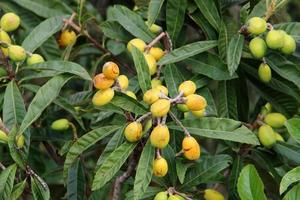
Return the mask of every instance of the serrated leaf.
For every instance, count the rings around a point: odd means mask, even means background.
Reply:
[[[300,167],[295,167],[295,168],[287,172],[283,177],[280,183],[280,189],[279,187],[280,193],[281,194],[283,194],[287,189],[290,185],[296,182],[300,181]]]
[[[13,189],[13,186],[16,172],[17,168],[16,164],[13,164],[1,172],[0,177],[0,199],[2,200],[6,200],[10,198],[11,193]]]
[[[33,200],[49,200],[50,198],[50,193],[49,189],[47,185],[43,185],[36,179],[32,177],[31,178],[31,189],[33,196]]]
[[[170,95],[173,98],[178,95],[178,87],[183,81],[182,77],[181,76],[180,72],[177,67],[177,66],[173,64],[169,64],[164,67],[164,79]]]
[[[155,23],[155,21],[159,14],[161,9],[164,2],[164,0],[152,0],[149,2],[148,11],[148,27],[150,28],[153,23]]]
[[[144,93],[149,89],[151,88],[151,78],[148,65],[144,57],[143,53],[134,46],[132,46],[132,54],[134,63],[137,73],[137,75],[140,87]]]
[[[79,160],[76,161],[78,162],[74,162],[68,171],[67,192],[67,196],[69,200],[84,200],[85,192],[85,177],[83,168]]]
[[[219,30],[220,21],[220,16],[216,6],[214,2],[214,1],[199,0],[195,0],[196,3],[201,12],[210,24],[217,30]]]
[[[283,30],[288,34],[292,36],[295,40],[300,41],[300,22],[288,22],[286,23],[275,24],[274,27],[275,28],[281,30]]]
[[[239,195],[241,199],[242,200],[259,200],[257,199],[263,200],[267,200],[267,199],[264,193],[264,186],[262,181],[254,165],[250,164],[246,166],[242,169],[242,170],[239,177],[237,186]]]
[[[227,53],[227,63],[230,74],[232,76],[237,69],[239,65],[241,58],[244,42],[244,36],[240,34],[239,34],[232,37],[229,43]]]
[[[142,197],[151,181],[153,169],[153,163],[155,155],[155,150],[153,146],[151,144],[150,140],[148,140],[141,154],[137,168],[134,183],[134,200],[138,200]]]
[[[60,76],[56,76],[51,79],[39,89],[29,106],[26,114],[23,120],[19,130],[19,133],[23,133],[42,113],[53,100],[58,96],[60,91],[63,86],[63,85],[72,77],[68,76],[58,75]]]
[[[109,181],[110,181],[117,172],[120,169],[127,159],[136,146],[137,144],[138,143],[133,143],[125,142],[120,146],[113,152],[111,153],[99,168],[96,172],[94,178],[92,185],[92,189],[93,191],[101,188]]]
[[[289,192],[284,196],[283,200],[293,200],[297,199],[300,195],[300,184],[295,185],[290,191],[289,189]]]
[[[129,32],[136,37],[141,39],[145,41],[146,42],[151,42],[154,37],[148,29],[143,19],[137,14],[126,7],[124,6],[119,5],[115,5],[112,9],[112,17],[114,21],[118,21],[119,24],[125,29]]]
[[[17,184],[13,187],[13,190],[10,196],[9,200],[18,200],[22,194],[26,186],[27,181],[26,179],[21,182]]]
[[[298,118],[293,118],[286,121],[285,126],[287,129],[290,135],[299,143],[300,143],[300,119]]]
[[[158,63],[158,65],[162,65],[174,63],[180,61],[198,54],[208,50],[216,46],[217,46],[217,41],[211,40],[212,41],[207,40],[209,41],[200,41],[183,46],[174,50],[162,57]]]
[[[76,75],[86,80],[91,81],[92,79],[88,73],[85,68],[84,68],[80,65],[76,63],[68,61],[58,61],[52,60],[54,61],[48,61],[41,63],[40,63],[25,67],[24,70],[52,70],[64,73],[68,73]]]
[[[189,68],[195,73],[204,75],[212,79],[217,80],[229,80],[237,77],[235,73],[232,77],[229,73],[224,64],[220,63],[215,63],[215,65],[210,64],[206,63],[201,60],[192,58],[186,58],[188,59],[184,60],[184,64],[185,62]]]
[[[232,161],[232,159],[229,155],[225,155],[219,154],[221,155],[209,156],[202,156],[200,160],[198,160],[195,166],[189,169],[189,170],[186,175],[184,184],[179,188],[190,188],[194,186],[198,185],[202,183],[206,183],[208,182],[217,175],[223,170],[229,166]]]
[[[27,51],[32,52],[33,52],[39,47],[53,35],[61,29],[64,23],[63,24],[63,19],[69,18],[67,17],[69,16],[65,15],[63,16],[57,16],[47,19],[34,28],[30,33],[25,39],[22,44],[22,47],[26,49]]]
[[[71,147],[69,151],[66,156],[66,159],[64,163],[64,179],[66,179],[68,170],[72,164],[81,153],[86,150],[97,142],[115,131],[119,128],[121,128],[118,126],[106,126],[96,129],[95,129],[85,134],[76,141]]]
[[[183,25],[185,16],[185,12],[187,5],[187,0],[169,0],[167,1],[166,10],[166,17],[167,31],[172,41],[175,43]]]
[[[183,120],[182,123],[192,135],[196,135],[209,138],[226,140],[243,143],[258,145],[260,144],[256,135],[244,126],[243,126],[241,122],[232,120],[230,119],[210,117],[200,118],[202,119],[188,120]],[[173,125],[167,125],[170,129],[182,131],[181,127],[171,124]]]

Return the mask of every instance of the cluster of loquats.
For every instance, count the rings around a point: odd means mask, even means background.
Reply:
[[[277,141],[284,141],[283,137],[276,131],[283,127],[285,123],[287,120],[285,116],[283,114],[275,112],[272,112],[272,107],[270,103],[267,103],[262,109],[261,113],[262,119],[264,121],[260,121],[260,126],[258,130],[258,137],[260,141],[261,144],[267,148],[271,148]]]
[[[271,80],[272,76],[271,70],[269,66],[264,58],[267,52],[268,48],[274,50],[278,50],[284,54],[289,55],[294,53],[296,49],[296,42],[293,37],[282,30],[275,30],[271,24],[267,23],[265,19],[258,17],[254,17],[249,19],[246,26],[248,31],[254,38],[250,40],[249,47],[250,51],[253,56],[258,59],[262,59],[264,61],[260,65],[258,69],[258,76],[262,82],[267,83]]]

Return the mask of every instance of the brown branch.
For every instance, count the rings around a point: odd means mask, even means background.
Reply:
[[[169,113],[171,117],[175,122],[175,123],[181,127],[186,136],[190,137],[191,136],[187,129],[186,128],[180,121],[181,120],[177,119],[177,117],[172,113],[174,112],[169,111]]]
[[[48,154],[56,163],[60,165],[64,163],[63,159],[59,156],[48,142],[44,141],[42,142],[45,147],[45,150],[46,148]]]
[[[0,58],[2,62],[1,63],[5,66],[8,73],[8,76],[10,80],[14,79],[15,75],[15,74],[12,67],[8,61],[8,60],[5,56],[1,48],[0,49],[0,57],[2,58]]]
[[[157,43],[163,38],[166,36],[166,32],[163,32],[161,33],[155,38],[145,47],[145,51],[147,52]]]

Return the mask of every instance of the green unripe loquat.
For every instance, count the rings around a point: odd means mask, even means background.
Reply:
[[[204,199],[207,200],[223,200],[225,199],[223,195],[219,192],[217,190],[211,189],[206,189],[204,192]]]
[[[258,137],[262,145],[268,148],[271,148],[276,142],[276,136],[271,126],[267,125],[262,125],[258,130]]]
[[[284,44],[282,48],[281,49],[282,52],[287,55],[294,53],[296,49],[296,43],[295,39],[291,36],[287,34],[285,34],[284,37]]]
[[[264,57],[266,53],[267,49],[267,47],[266,43],[263,39],[259,37],[256,37],[252,39],[249,44],[249,49],[251,53],[254,57],[259,59],[260,58]]]
[[[68,129],[69,129],[70,124],[69,123],[68,119],[62,118],[63,119],[59,119],[53,122],[52,121],[51,127],[53,130],[58,131],[64,131]]]
[[[255,35],[258,35],[265,32],[267,28],[267,23],[263,18],[257,17],[253,17],[249,19],[247,23],[248,27],[247,28],[248,32]]]
[[[284,142],[284,138],[278,133],[274,131],[275,135],[276,141],[279,141]]]
[[[264,122],[274,128],[279,128],[283,127],[287,119],[286,118],[283,114],[279,113],[270,113],[266,115],[264,119]]]
[[[16,143],[18,148],[23,148],[25,143],[25,138],[22,134],[17,136],[16,137]]]
[[[10,12],[11,13],[7,13],[2,16],[0,21],[0,25],[1,29],[7,32],[13,31],[17,29],[19,27],[20,23],[20,21],[21,21],[19,16],[14,13]]]
[[[189,111],[188,107],[184,104],[178,104],[176,105],[178,109],[182,112],[186,112]]]
[[[267,83],[271,81],[272,76],[272,72],[270,67],[268,67],[270,66],[264,63],[261,63],[258,70],[258,74],[259,78],[262,82]]]
[[[11,39],[9,35],[7,34],[8,33],[2,30],[0,30],[0,41],[1,41],[9,45],[10,43],[11,45]],[[1,49],[5,57],[9,56],[8,55],[8,48],[6,47],[1,47]]]
[[[160,25],[152,24],[149,29],[152,33],[156,34],[161,32],[162,31],[162,27],[158,26]],[[148,27],[148,21],[145,21],[145,23]]]
[[[39,63],[43,63],[44,61],[44,59],[41,55],[37,54],[33,54],[27,58],[27,65],[30,65],[28,66],[33,65]]]
[[[168,199],[169,200],[181,200],[180,196],[179,195],[175,195],[171,194]]]
[[[10,45],[8,48],[8,55],[11,60],[17,62],[25,60],[26,56],[26,53],[23,47],[16,45]]]
[[[266,40],[267,46],[271,49],[281,49],[284,45],[284,40],[285,32],[280,30],[271,30],[271,32],[270,30],[266,36]]]
[[[8,141],[8,135],[4,132],[1,130],[0,131],[0,143],[5,143],[5,145]]]

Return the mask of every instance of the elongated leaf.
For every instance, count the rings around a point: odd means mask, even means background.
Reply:
[[[286,31],[288,34],[292,36],[295,40],[300,41],[300,22],[289,22],[287,23],[282,23],[274,25],[275,28],[278,29]]]
[[[168,164],[168,171],[167,176],[164,177],[165,180],[167,180],[173,184],[171,185],[176,185],[177,178],[176,167],[176,162],[174,158],[176,157],[175,153],[173,149],[170,145],[167,145],[161,152],[163,157],[165,158]]]
[[[67,194],[69,200],[84,200],[85,190],[85,178],[83,169],[81,164],[78,159],[77,162],[73,163],[73,165],[69,168],[68,175]]]
[[[300,167],[297,167],[293,169],[286,173],[283,177],[280,184],[280,194],[283,194],[287,189],[290,185],[296,182],[300,181]]]
[[[300,195],[300,184],[298,184],[292,188],[284,197],[283,200],[293,200],[297,199]]]
[[[223,170],[228,167],[232,160],[230,156],[220,154],[222,155],[210,156],[203,156],[199,161],[198,160],[196,165],[187,172],[184,184],[179,188],[190,188],[197,185],[211,181],[211,179],[217,175]]]
[[[5,200],[9,199],[13,188],[14,181],[17,168],[16,164],[13,164],[1,172],[0,177],[0,198],[1,200]]]
[[[50,193],[49,189],[47,185],[43,185],[36,179],[32,177],[31,178],[31,189],[33,196],[33,200],[49,200],[50,198]]]
[[[236,156],[233,162],[231,172],[230,170],[229,182],[228,182],[230,190],[229,193],[229,199],[238,199],[237,188],[237,184],[239,175],[241,170],[242,170],[243,164],[243,159],[240,155]]]
[[[102,32],[103,30],[104,35],[110,38],[119,40],[127,42],[128,41],[132,38],[130,35],[130,33],[123,28],[118,22],[114,21],[105,21],[100,24],[100,25]]]
[[[263,200],[267,200],[267,199],[264,193],[264,186],[262,181],[254,165],[249,164],[243,168],[240,174],[237,187],[238,187],[238,192],[241,199],[242,200],[256,200],[258,199]]]
[[[134,186],[134,198],[135,200],[139,200],[143,195],[145,193],[148,186],[151,181],[153,168],[153,163],[155,155],[155,150],[153,146],[151,144],[149,139],[148,141],[143,149],[137,168],[135,177]]]
[[[169,92],[170,96],[174,98],[177,94],[178,96],[178,87],[183,80],[178,69],[176,65],[172,64],[171,64],[164,66],[164,78]]]
[[[239,65],[241,58],[243,48],[244,40],[244,36],[240,34],[238,34],[231,38],[231,39],[228,46],[227,55],[227,59],[228,69],[230,73],[230,75],[234,75],[233,74],[237,69]]]
[[[220,139],[238,142],[243,143],[258,145],[260,144],[255,134],[248,129],[240,122],[229,119],[209,117],[204,118],[195,120],[186,120],[182,121],[183,125],[187,128],[190,133],[196,135],[209,138]],[[167,126],[171,129],[176,130],[181,130],[181,127],[172,124],[172,125]]]
[[[46,18],[53,17],[65,14],[66,11],[63,11],[59,9],[54,9],[50,7],[48,7],[40,3],[30,0],[13,0],[14,2],[23,7],[31,11],[37,15]]]
[[[185,12],[187,5],[187,0],[169,0],[167,1],[166,12],[166,18],[167,30],[172,41],[175,43],[183,25],[185,17]]]
[[[231,118],[237,120],[238,118],[237,98],[236,92],[235,90],[235,86],[233,81],[223,81],[219,83],[218,92],[218,112],[220,117]]]
[[[26,186],[26,181],[27,181],[26,179],[21,182],[17,184],[13,187],[13,190],[10,196],[10,200],[18,200],[22,194]]]
[[[229,30],[228,24],[225,24],[224,20],[223,22],[222,20],[220,26],[219,31],[218,46],[218,50],[219,54],[223,61],[225,61],[227,64],[226,58],[227,60],[227,53],[228,47],[230,40]]]
[[[148,13],[148,27],[150,28],[153,23],[155,23],[155,21],[159,14],[161,9],[164,2],[164,0],[152,0],[149,2]]]
[[[97,169],[100,166],[109,155],[111,153],[123,143],[124,137],[123,132],[126,126],[125,124],[123,127],[122,127],[115,133],[107,144],[105,148],[102,153],[98,159],[96,167]]]
[[[112,8],[112,16],[113,20],[118,21],[119,24],[125,29],[133,35],[145,41],[146,42],[151,42],[154,37],[153,36],[148,29],[143,19],[137,14],[126,7],[124,6],[117,5]]]
[[[191,164],[190,165],[186,163],[183,163],[183,160],[178,158],[176,158],[176,170],[178,178],[181,184],[183,184],[185,179],[186,173],[188,169],[188,168]]]
[[[277,142],[274,146],[274,150],[279,154],[284,157],[288,160],[292,162],[294,164],[300,165],[300,150],[299,146],[294,145],[282,142]]]
[[[188,44],[172,51],[168,54],[166,54],[163,58],[162,57],[158,63],[160,65],[162,65],[174,63],[185,59],[203,52],[208,50],[216,46],[217,46],[217,41],[211,40],[213,41],[199,41],[194,43]]]
[[[24,156],[21,151],[18,151],[16,144],[17,129],[16,126],[13,126],[8,135],[9,136],[8,140],[8,144],[9,150],[10,155],[17,165],[23,169],[25,169],[25,165],[26,165],[25,161]]]
[[[67,61],[46,61],[46,62],[35,64],[31,66],[27,66],[24,70],[30,69],[33,70],[40,70],[38,69],[45,70],[52,70],[60,72],[73,74],[78,76],[86,80],[87,80],[91,81],[92,79],[88,73],[83,67],[76,63]]]
[[[139,84],[144,94],[148,89],[152,88],[151,87],[151,78],[148,65],[141,51],[140,51],[134,46],[132,46],[132,54],[135,66],[137,73]]]
[[[92,185],[92,191],[102,188],[107,182],[111,180],[127,159],[136,146],[136,143],[131,143],[125,142],[120,146],[113,152],[111,153],[96,172],[94,178]]]
[[[292,137],[299,143],[300,143],[300,119],[298,118],[293,118],[286,121],[285,126]]]
[[[91,131],[87,133],[78,139],[71,147],[67,155],[66,154],[66,159],[64,163],[64,178],[67,178],[67,174],[68,170],[72,164],[81,153],[86,150],[97,142],[115,131],[119,128],[121,128],[118,126],[105,126]]]
[[[215,65],[204,63],[201,59],[201,61],[197,59],[192,58],[188,58],[183,62],[186,63],[189,68],[195,73],[204,75],[215,80],[229,80],[237,77],[235,73],[232,77],[229,73],[224,64],[220,63],[215,63]]]
[[[31,32],[25,39],[22,44],[22,47],[26,49],[27,51],[32,52],[33,52],[39,47],[48,39],[54,34],[59,31],[62,27],[64,23],[63,24],[63,19],[67,18],[69,16],[63,15],[65,16],[57,16],[47,19],[34,28]]]
[[[157,193],[162,191],[164,190],[163,188],[155,187],[151,187],[149,186],[146,191],[141,198],[141,200],[144,199],[149,199],[150,197],[154,197]],[[126,197],[125,200],[134,200],[134,193],[132,189],[131,191],[130,191],[126,193]]]
[[[210,24],[217,30],[219,30],[220,20],[220,16],[218,12],[217,8],[214,2],[214,1],[199,0],[195,0],[196,3],[201,12]]]
[[[59,76],[54,77],[51,79],[39,89],[35,96],[31,102],[28,108],[28,110],[20,127],[19,132],[19,133],[23,133],[42,113],[51,102],[58,96],[60,91],[63,86],[63,85],[72,77],[68,76],[59,75]]]

